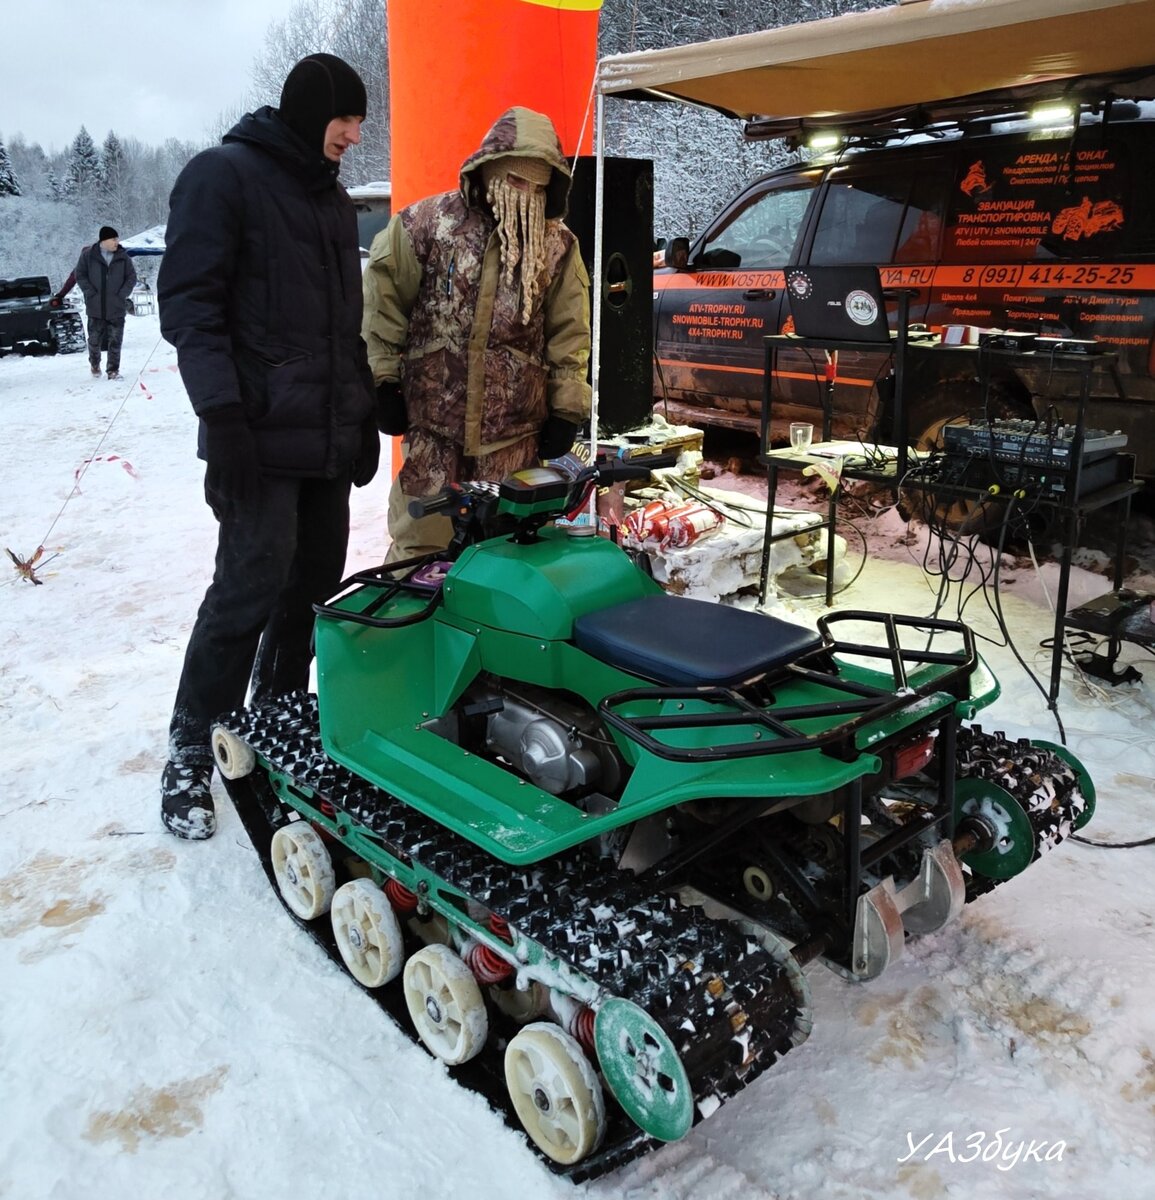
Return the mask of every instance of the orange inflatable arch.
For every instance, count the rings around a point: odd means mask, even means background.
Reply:
[[[590,99],[597,58],[597,22],[602,0],[391,0],[387,8],[390,74],[392,207],[394,211],[421,197],[455,188],[462,161],[477,147],[488,128],[509,106],[520,105],[546,113],[553,119],[566,154],[590,153],[594,115]]]

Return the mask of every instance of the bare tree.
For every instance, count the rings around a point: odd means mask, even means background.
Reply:
[[[310,53],[325,52],[338,55],[356,69],[366,86],[369,112],[362,133],[362,143],[345,154],[341,176],[348,185],[389,178],[389,86],[386,17],[386,0],[299,0],[284,19],[271,24],[266,34],[264,50],[254,63],[250,97],[254,107],[264,104],[277,105],[284,80],[294,64]]]
[[[655,234],[668,236],[697,234],[725,199],[758,174],[798,159],[782,142],[746,143],[739,123],[718,114],[678,104],[650,104],[611,99],[607,101],[604,133],[607,153],[655,160]],[[599,29],[599,55],[625,53],[720,38],[881,6],[889,0],[719,0],[704,6],[700,0],[666,0],[660,5],[634,0],[604,0]]]

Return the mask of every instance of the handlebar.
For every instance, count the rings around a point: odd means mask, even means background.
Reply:
[[[431,496],[413,499],[409,502],[408,509],[410,517],[418,519],[455,507],[460,501],[463,494],[462,489],[454,484]]]

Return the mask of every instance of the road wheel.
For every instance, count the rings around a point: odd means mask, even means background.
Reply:
[[[330,913],[335,939],[345,965],[356,980],[367,988],[378,988],[394,979],[402,970],[404,955],[401,928],[396,914],[380,888],[370,880],[359,877],[341,886],[334,895]]]
[[[510,1042],[505,1053],[505,1077],[510,1097],[518,1117],[530,1138],[553,1161],[567,1165],[580,1162],[600,1144],[605,1128],[605,1108],[601,1088],[593,1068],[576,1040],[552,1023],[540,1022],[525,1027]]]
[[[458,1065],[475,1057],[484,1046],[488,1033],[488,1015],[479,986],[466,964],[446,946],[434,944],[417,951],[406,963],[403,978],[406,1003],[418,1035],[431,1053],[450,1065]]]
[[[214,760],[223,779],[230,780],[242,778],[252,773],[256,760],[253,750],[235,734],[221,726],[215,726],[212,732],[211,743]]]
[[[331,857],[320,835],[305,820],[298,820],[280,828],[272,836],[271,861],[278,888],[287,906],[301,919],[310,920],[328,912],[335,890],[335,880]]]

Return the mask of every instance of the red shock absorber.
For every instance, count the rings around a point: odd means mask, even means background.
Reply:
[[[418,905],[418,899],[416,895],[394,878],[390,877],[383,886],[383,890],[393,908],[399,913],[406,914],[416,911]]]
[[[580,1005],[574,1012],[568,1024],[567,1030],[579,1043],[593,1062],[597,1063],[594,1035],[595,1013],[588,1005]]]
[[[500,939],[510,944],[514,942],[507,920],[491,912],[489,918],[489,926],[491,931]]]
[[[507,979],[514,973],[515,967],[491,948],[479,942],[473,942],[466,949],[463,956],[465,961],[480,984],[497,984]]]

